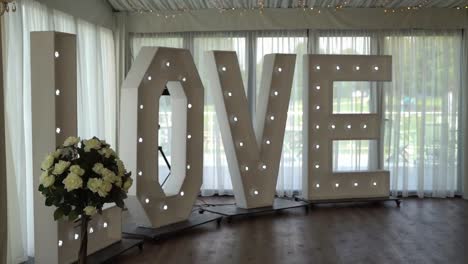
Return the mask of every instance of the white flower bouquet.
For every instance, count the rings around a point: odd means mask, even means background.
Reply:
[[[97,213],[101,213],[105,203],[115,203],[118,207],[123,208],[127,193],[133,183],[131,173],[127,172],[123,163],[117,156],[114,150],[107,143],[96,138],[81,141],[76,137],[68,137],[64,143],[46,157],[41,166],[42,172],[40,181],[39,190],[46,198],[45,202],[46,206],[55,206],[54,219],[59,220],[64,218],[70,221],[81,220],[82,241],[79,256],[79,263],[86,263],[87,236],[87,225],[92,216]]]

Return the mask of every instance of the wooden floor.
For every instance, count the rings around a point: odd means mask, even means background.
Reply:
[[[460,199],[404,199],[399,209],[394,203],[380,204],[361,204],[325,206],[313,207],[306,216],[304,209],[296,209],[273,214],[233,219],[232,223],[223,222],[218,230],[214,222],[158,243],[146,243],[143,252],[133,251],[119,258],[118,263],[154,263],[169,264],[200,263],[204,264],[217,263],[237,263],[241,264],[254,263],[270,264],[277,263],[360,263],[468,263],[468,201]],[[209,202],[233,202],[222,197]]]

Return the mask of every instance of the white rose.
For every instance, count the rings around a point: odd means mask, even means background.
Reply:
[[[84,150],[86,151],[84,152],[90,152],[92,148],[97,150],[101,148],[101,142],[97,139],[94,138],[89,140],[84,140],[83,142],[85,146]]]
[[[94,193],[96,193],[101,189],[103,181],[101,179],[95,178],[90,178],[88,181],[87,185],[88,189],[92,191]]]
[[[43,172],[40,178],[40,184],[47,188],[53,185],[55,181],[55,176],[53,175],[49,175],[47,171]]]
[[[90,206],[88,206],[83,209],[83,210],[86,215],[91,216],[97,213],[97,211],[96,207]]]
[[[110,170],[106,168],[103,168],[101,171],[102,176],[104,181],[108,182],[113,183],[117,180],[117,176]]]
[[[69,137],[65,140],[64,145],[66,147],[78,144],[80,142],[80,138],[78,137]]]
[[[107,158],[110,158],[112,156],[116,156],[116,155],[115,151],[109,148],[104,148],[100,150],[99,149],[99,153]]]
[[[118,169],[118,176],[121,177],[125,174],[125,168],[123,162],[119,159],[117,159],[116,162]]]
[[[59,175],[63,173],[69,167],[71,163],[66,161],[60,160],[59,161],[59,162],[55,164],[55,165],[54,169],[52,173],[55,175]]]
[[[63,149],[57,149],[56,151],[52,153],[53,157],[56,159],[57,159],[61,156],[62,150]]]
[[[93,169],[92,169],[96,174],[101,175],[101,172],[104,168],[103,164],[99,163],[96,163],[93,167]]]
[[[74,165],[70,167],[70,172],[71,172],[78,175],[79,176],[83,176],[85,174],[85,170],[83,169],[78,165]]]
[[[54,161],[54,156],[52,155],[48,155],[44,160],[41,165],[42,170],[47,170],[53,165]]]
[[[83,181],[80,176],[77,175],[73,173],[69,173],[68,175],[62,182],[65,186],[65,190],[66,188],[68,192],[70,192],[76,189],[82,188]]]
[[[133,184],[133,179],[129,177],[125,182],[123,186],[123,189],[126,191],[124,192],[128,192],[128,191]]]
[[[122,186],[122,178],[118,177],[114,178],[116,179],[114,184],[118,187],[121,188]]]
[[[111,190],[112,188],[112,184],[108,182],[104,181],[103,181],[101,186],[99,190],[98,189],[98,193],[102,198],[106,197]]]

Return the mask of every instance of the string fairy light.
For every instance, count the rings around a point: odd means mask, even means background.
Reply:
[[[329,4],[323,7],[317,6],[307,6],[307,0],[298,0],[296,4],[289,7],[293,9],[296,8],[305,11],[309,11],[308,14],[321,14],[323,10],[327,10],[337,12],[349,8],[381,8],[385,14],[391,14],[417,11],[433,7],[430,0],[423,0],[415,1],[409,5],[401,6],[397,6],[394,4],[394,0],[384,0],[378,5],[369,7],[367,6],[357,6],[349,0],[340,0],[335,5]],[[259,14],[262,14],[268,6],[266,6],[265,0],[257,0],[256,5],[249,7],[241,7],[229,6],[233,4],[224,0],[212,0],[207,2],[207,8],[216,9],[221,13],[225,13],[238,14],[239,16],[243,16],[248,12],[257,10]],[[177,18],[192,11],[188,5],[184,3],[184,6],[171,10],[165,10],[147,9],[136,7],[131,11],[142,14],[147,13],[151,13],[167,20],[172,20]],[[455,3],[445,8],[452,8],[458,10],[463,10],[468,9],[468,5],[459,5],[459,3]]]

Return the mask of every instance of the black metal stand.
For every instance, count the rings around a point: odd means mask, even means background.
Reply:
[[[157,228],[152,228],[140,227],[134,224],[125,224],[123,228],[123,232],[125,237],[132,238],[143,238],[148,240],[157,241],[171,236],[186,230],[194,228],[198,226],[212,222],[216,222],[218,228],[221,226],[222,216],[216,214],[206,213],[200,214],[202,213],[195,212],[190,216],[188,220],[173,224]]]
[[[204,208],[200,210],[225,216],[228,222],[232,222],[232,218],[240,216],[246,216],[258,214],[263,213],[276,212],[289,209],[304,207],[306,214],[308,213],[308,203],[300,201],[288,200],[289,199],[275,198],[273,206],[256,208],[248,209],[239,208],[235,205],[224,205]]]
[[[139,239],[122,239],[121,241],[111,245],[88,256],[87,263],[91,264],[106,263],[113,263],[116,257],[131,249],[138,247],[141,253],[143,246],[143,240]]]
[[[317,200],[304,200],[299,198],[295,198],[296,201],[301,201],[309,203],[311,205],[327,204],[338,203],[364,203],[381,202],[385,202],[392,201],[396,203],[397,207],[400,207],[401,202],[401,198],[395,197],[389,196],[391,197],[381,197],[363,198],[359,198],[339,199]]]
[[[169,172],[165,179],[161,185],[162,188],[168,179],[171,173],[171,166],[162,148],[162,146],[160,146],[159,145],[158,150],[161,154],[169,170]]]

